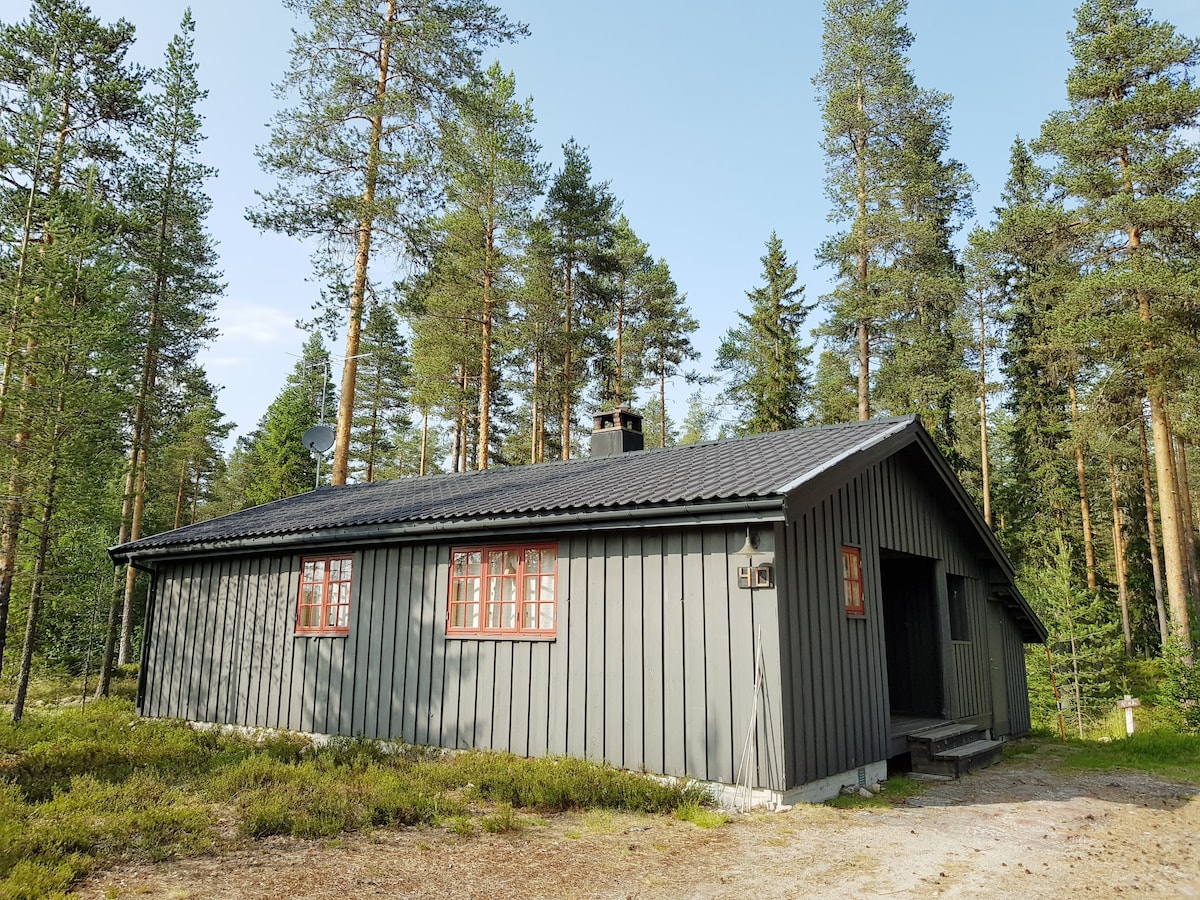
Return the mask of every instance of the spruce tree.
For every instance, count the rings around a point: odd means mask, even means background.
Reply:
[[[326,384],[329,356],[319,335],[314,332],[304,344],[301,357],[288,377],[284,388],[272,402],[256,428],[247,438],[241,460],[248,474],[243,505],[258,505],[313,490],[316,485],[318,474],[318,460],[302,443],[304,431],[320,422],[322,407],[333,409],[337,405],[332,386]],[[330,477],[327,470],[321,473],[324,481]]]
[[[353,474],[356,480],[368,482],[398,474],[403,466],[397,457],[412,425],[409,415],[408,388],[411,372],[406,339],[400,332],[399,321],[391,308],[383,303],[372,306],[363,329],[361,348],[362,358],[358,375],[360,387],[358,395],[352,446]]]
[[[773,231],[766,243],[767,253],[761,258],[764,284],[746,293],[752,304],[750,312],[737,314],[742,323],[727,332],[718,349],[716,368],[726,374],[725,398],[737,411],[737,431],[745,435],[800,427],[807,420],[810,400],[810,348],[802,339],[803,324],[813,307],[803,301],[804,286],[798,286],[796,265],[789,262],[781,241]]]

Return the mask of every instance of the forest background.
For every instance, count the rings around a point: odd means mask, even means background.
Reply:
[[[580,455],[591,412],[625,401],[646,412],[649,445],[911,412],[920,413],[1022,571],[1024,588],[1050,627],[1068,712],[1080,731],[1134,681],[1161,690],[1178,727],[1196,727],[1191,653],[1197,573],[1188,460],[1195,445],[1197,170],[1197,12],[1185,4],[1092,1],[1079,8],[965,11],[960,4],[830,0],[824,10],[767,10],[730,22],[714,7],[664,4],[643,15],[621,4],[593,23],[559,5],[472,2],[348,4],[303,0],[250,10],[160,8],[132,14],[113,3],[36,0],[28,10],[0,6],[2,293],[10,310],[0,400],[6,488],[0,567],[0,680],[16,683],[18,718],[32,667],[89,673],[137,659],[143,586],[132,569],[113,580],[104,546],[333,482],[409,476]],[[321,418],[343,426],[323,472],[299,437]],[[1035,690],[1049,683],[1032,655]]]

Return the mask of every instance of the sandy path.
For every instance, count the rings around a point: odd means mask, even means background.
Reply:
[[[785,813],[742,815],[721,829],[707,830],[669,818],[600,813],[554,816],[519,833],[463,837],[439,830],[384,830],[323,842],[275,839],[250,843],[226,855],[114,870],[81,886],[80,895],[91,897],[188,898],[504,897],[862,897],[1056,897],[1087,894],[1107,897],[1125,893],[1178,898],[1200,898],[1200,800],[1195,789],[1136,773],[1067,773],[1025,757],[954,782],[939,783],[900,806],[879,810],[846,810],[803,805]]]

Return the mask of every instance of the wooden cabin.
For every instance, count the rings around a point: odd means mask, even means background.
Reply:
[[[643,451],[639,416],[619,409],[598,417],[591,458],[322,489],[116,547],[110,555],[151,573],[137,705],[143,715],[333,735],[355,735],[449,748],[492,748],[526,756],[566,754],[636,770],[700,779],[728,792],[737,783],[767,803],[825,799],[845,786],[882,780],[890,758],[912,751],[914,761],[960,771],[1031,727],[1022,644],[1045,641],[1045,630],[1014,585],[1012,566],[917,418],[884,419]],[[951,739],[918,747],[911,735],[922,730]]]

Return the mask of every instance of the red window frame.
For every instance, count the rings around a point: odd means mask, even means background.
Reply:
[[[865,593],[862,566],[861,548],[845,545],[841,549],[845,603],[845,615],[853,617],[865,617]]]
[[[529,543],[451,548],[446,635],[555,637],[557,632],[557,543]]]
[[[348,635],[349,631],[353,566],[353,557],[348,554],[302,558],[295,633],[302,634]]]

